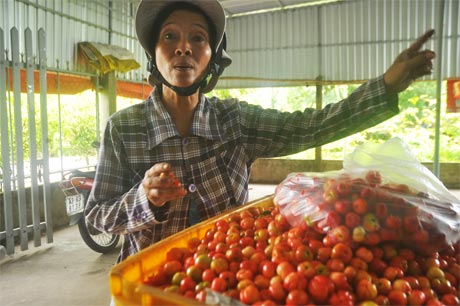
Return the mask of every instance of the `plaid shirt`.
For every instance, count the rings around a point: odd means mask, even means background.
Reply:
[[[308,108],[303,111],[287,112],[263,108],[233,99],[223,100],[201,96],[194,116],[189,137],[180,137],[173,122],[156,91],[143,103],[137,104],[113,114],[107,124],[102,143],[95,181],[85,212],[87,218],[97,229],[125,236],[118,262],[152,244],[189,226],[190,203],[195,203],[200,219],[204,220],[247,202],[250,166],[258,157],[277,157],[291,154],[331,142],[373,126],[393,116],[398,113],[397,96],[386,96],[383,78],[379,77],[370,81],[359,88],[346,99],[336,104],[330,104],[320,111]],[[167,203],[164,207],[152,209],[140,184],[146,170],[158,162],[169,162],[176,176],[189,191],[185,197]]]

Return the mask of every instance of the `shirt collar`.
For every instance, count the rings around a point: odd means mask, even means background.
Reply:
[[[146,112],[147,124],[148,146],[150,149],[158,145],[168,138],[177,137],[181,137],[178,132],[170,115],[165,108],[157,91],[153,90],[147,101],[146,102]],[[214,105],[202,94],[200,94],[200,100],[196,108],[191,128],[191,135],[202,137],[210,140],[221,141],[225,138],[225,133],[219,121],[218,113]]]

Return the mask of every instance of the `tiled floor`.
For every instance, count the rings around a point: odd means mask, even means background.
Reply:
[[[19,305],[30,306],[60,306],[83,305],[89,306],[104,305],[109,305],[110,297],[108,274],[116,259],[118,250],[110,254],[100,255],[92,251],[84,245],[79,235],[77,227],[73,226],[55,232],[53,243],[36,248],[31,247],[30,251],[20,252],[12,258],[8,257],[0,263],[0,305],[5,306]],[[250,201],[274,193],[275,185],[250,185]],[[452,191],[460,200],[460,189]]]

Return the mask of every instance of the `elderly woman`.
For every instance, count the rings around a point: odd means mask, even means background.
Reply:
[[[155,87],[147,101],[122,110],[111,116],[104,133],[95,182],[85,213],[87,220],[100,230],[125,236],[119,261],[170,235],[246,202],[248,198],[248,184],[251,164],[259,157],[275,157],[291,154],[331,142],[378,124],[398,113],[398,92],[403,91],[416,78],[431,73],[434,52],[419,50],[434,32],[429,31],[415,42],[410,48],[400,54],[384,75],[371,80],[359,88],[344,100],[320,110],[308,109],[291,113],[261,107],[232,99],[207,98],[202,94],[211,91],[222,72],[232,62],[225,50],[225,13],[217,0],[191,0],[187,1],[141,0],[136,17],[136,33],[149,58],[150,83]]]

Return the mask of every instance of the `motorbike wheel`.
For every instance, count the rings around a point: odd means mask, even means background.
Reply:
[[[79,220],[78,225],[79,231],[82,238],[88,247],[96,252],[104,254],[109,252],[116,248],[119,241],[120,237],[119,235],[110,234],[99,231],[86,222],[86,220],[84,217]]]

